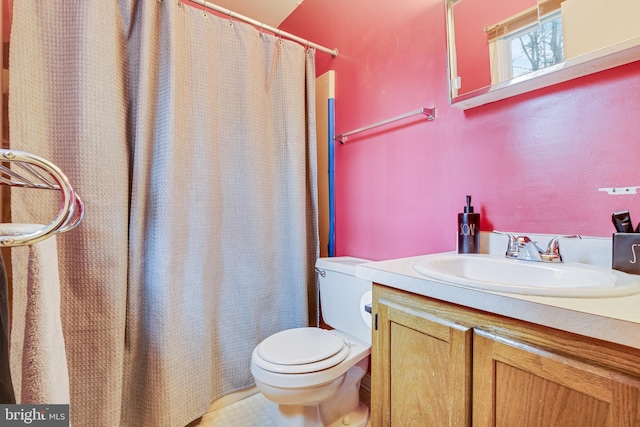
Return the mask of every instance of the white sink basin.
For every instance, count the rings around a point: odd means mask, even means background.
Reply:
[[[628,295],[640,292],[640,279],[636,276],[615,270],[578,263],[547,263],[507,259],[502,257],[480,254],[467,254],[446,253],[423,256],[414,263],[414,270],[425,276],[442,282],[493,291],[533,295],[573,297],[599,297]]]

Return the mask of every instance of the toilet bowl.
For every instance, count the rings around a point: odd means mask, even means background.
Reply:
[[[363,306],[371,301],[371,283],[355,277],[355,265],[369,261],[351,257],[319,258],[316,264],[319,276],[321,307],[325,322],[336,329],[330,330],[312,327],[290,329],[279,332],[263,340],[252,352],[251,369],[257,387],[266,398],[278,404],[277,427],[329,427],[349,425],[355,427],[365,427],[369,417],[369,409],[359,401],[360,382],[368,369],[371,346],[371,328],[370,315]]]

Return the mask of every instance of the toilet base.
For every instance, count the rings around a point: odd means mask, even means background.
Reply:
[[[361,402],[358,407],[347,414],[342,416],[329,424],[323,424],[321,418],[318,413],[318,408],[315,406],[301,406],[279,405],[276,426],[281,427],[343,427],[347,426],[352,427],[366,427],[369,419],[369,408]]]
[[[359,407],[350,413],[344,416],[330,424],[326,427],[364,427],[367,425],[369,418],[369,408],[361,402]]]
[[[359,392],[361,380],[367,370],[369,363],[369,358],[365,357],[347,371],[337,391],[332,393],[331,397],[315,404],[299,405],[279,404],[278,409],[276,427],[341,427],[345,426],[356,427],[365,427],[369,417],[369,408],[359,401]],[[344,424],[348,422],[352,424]]]

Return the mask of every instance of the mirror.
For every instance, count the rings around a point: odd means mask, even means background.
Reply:
[[[452,106],[463,109],[471,108],[635,61],[640,60],[640,26],[637,21],[640,14],[640,1],[636,0],[445,0],[446,8],[450,101]]]

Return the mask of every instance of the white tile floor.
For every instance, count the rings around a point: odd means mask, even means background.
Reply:
[[[212,410],[199,419],[189,424],[187,427],[274,427],[277,409],[277,405],[267,399],[260,392],[255,392],[227,406],[222,407],[218,409],[216,404],[212,405]],[[370,422],[366,426],[370,426]]]
[[[260,393],[255,393],[241,400],[223,408],[209,412],[199,419],[190,424],[186,427],[271,427],[275,425],[275,416],[277,409],[277,405],[269,401]]]

